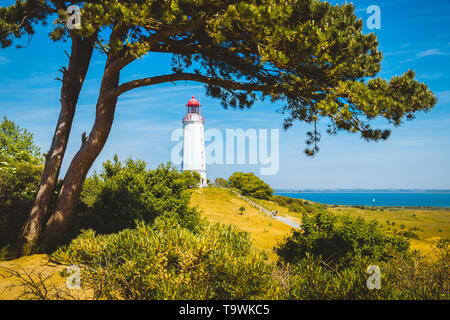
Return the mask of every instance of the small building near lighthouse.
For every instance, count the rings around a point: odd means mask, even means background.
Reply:
[[[191,171],[195,171],[199,173],[201,177],[200,186],[203,187],[207,186],[205,153],[204,132],[204,124],[205,120],[201,114],[201,105],[194,95],[191,100],[189,100],[186,106],[186,113],[182,121],[183,125],[183,139],[182,162],[182,171],[190,170]]]

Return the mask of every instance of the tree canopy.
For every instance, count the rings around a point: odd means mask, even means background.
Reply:
[[[308,135],[306,154],[311,155],[318,151],[317,143],[320,138],[316,123],[327,119],[330,135],[343,130],[359,134],[366,140],[388,139],[390,132],[389,128],[373,129],[369,120],[382,116],[394,125],[400,125],[405,118],[412,118],[417,111],[427,111],[435,105],[436,99],[427,86],[414,80],[415,73],[410,70],[389,80],[374,78],[381,68],[382,53],[378,49],[376,34],[362,34],[363,21],[355,16],[353,4],[336,5],[316,0],[236,0],[232,1],[192,0],[176,0],[166,1],[142,0],[82,1],[60,1],[28,0],[0,10],[3,29],[1,40],[3,46],[11,45],[12,37],[34,32],[32,24],[56,15],[55,27],[50,36],[55,40],[65,40],[72,33],[82,37],[97,35],[97,49],[108,55],[110,62],[108,68],[119,70],[149,52],[173,53],[172,73],[152,76],[123,83],[102,93],[106,97],[115,97],[134,88],[165,82],[189,80],[205,83],[209,95],[220,99],[224,107],[248,108],[257,100],[268,98],[277,103],[285,116],[284,128],[288,128],[298,119],[314,126]],[[65,10],[69,4],[81,5],[81,30],[66,28],[68,14]]]
[[[42,164],[42,156],[38,148],[34,143],[33,138],[33,134],[20,127],[12,121],[4,117],[0,125],[0,234],[0,258],[5,253],[2,249],[8,245],[12,245],[16,239],[17,235],[29,212],[29,209],[36,194],[43,167]]]
[[[235,188],[241,191],[242,195],[251,196],[260,199],[264,199],[268,200],[272,196],[273,192],[272,188],[261,179],[253,173],[248,173],[236,172],[228,178],[229,187]]]
[[[0,161],[28,162],[35,165],[42,164],[42,156],[40,152],[40,148],[35,145],[33,139],[33,134],[24,129],[21,128],[12,121],[4,117],[2,122],[0,124]]]

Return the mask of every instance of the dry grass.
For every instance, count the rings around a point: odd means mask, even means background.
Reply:
[[[20,300],[24,299],[28,300],[77,299],[88,299],[92,296],[92,292],[88,290],[68,290],[66,287],[66,278],[61,275],[67,266],[56,264],[50,261],[48,255],[42,254],[27,256],[8,261],[0,261],[0,300]]]
[[[290,212],[288,208],[281,206],[277,203],[272,201],[250,198],[254,201],[258,203],[269,210],[274,211],[278,211],[278,215],[281,216],[288,218],[293,221],[299,223],[297,224],[301,224],[301,219],[300,215],[296,214],[297,213]]]

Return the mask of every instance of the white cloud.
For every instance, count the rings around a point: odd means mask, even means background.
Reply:
[[[443,76],[443,74],[421,74],[423,75],[419,75],[416,77],[423,79],[433,79],[442,78]]]
[[[397,51],[387,52],[382,52],[384,57],[400,55],[409,54],[413,52],[412,50],[401,50]]]
[[[449,53],[444,52],[438,49],[430,49],[423,51],[419,52],[416,56],[416,58],[420,58],[429,56],[442,55],[448,55]]]
[[[448,91],[441,91],[436,93],[436,95],[438,99],[438,103],[441,104],[445,104],[450,103],[450,90],[446,90]]]
[[[431,48],[433,49],[429,49],[422,51],[421,51],[414,55],[413,57],[403,61],[401,62],[409,62],[417,60],[425,57],[436,56],[450,55],[450,53],[449,52],[445,52],[441,50],[436,48]]]
[[[9,63],[11,60],[5,57],[1,56],[0,57],[0,65]]]

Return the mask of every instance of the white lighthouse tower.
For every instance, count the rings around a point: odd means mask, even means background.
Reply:
[[[183,152],[182,169],[183,171],[188,170],[195,171],[199,173],[201,177],[200,186],[203,187],[207,186],[205,156],[204,133],[204,123],[205,121],[201,114],[201,105],[194,95],[191,100],[189,100],[186,106],[186,113],[183,119]]]

